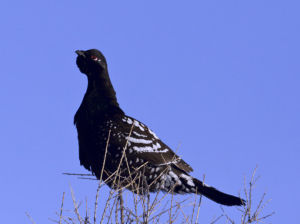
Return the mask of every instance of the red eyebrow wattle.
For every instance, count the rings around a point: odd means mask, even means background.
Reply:
[[[92,55],[91,54],[91,59],[95,60],[98,59],[96,56]]]

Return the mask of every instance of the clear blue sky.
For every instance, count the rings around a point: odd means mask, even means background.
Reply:
[[[273,223],[296,223],[298,219],[300,192],[299,172],[300,168],[300,70],[299,61],[300,19],[299,12],[300,2],[288,0],[216,1],[118,1],[47,1],[2,1],[0,8],[1,42],[0,46],[1,76],[0,88],[1,146],[1,206],[1,223],[29,223],[24,212],[28,211],[37,223],[51,223],[47,218],[55,218],[55,212],[59,209],[62,192],[67,191],[66,208],[72,208],[69,185],[73,187],[78,199],[84,201],[86,196],[93,201],[97,183],[64,176],[62,172],[86,172],[79,164],[76,131],[73,125],[73,116],[81,102],[88,81],[78,70],[75,63],[75,49],[99,48],[106,55],[110,74],[120,104],[126,113],[147,124],[170,146],[175,148],[180,144],[179,153],[194,169],[193,175],[201,178],[205,173],[206,182],[228,193],[237,194],[243,186],[244,177],[249,177],[255,166],[259,166],[258,173],[261,177],[255,190],[256,201],[265,190],[269,199],[273,199],[265,212],[275,211],[276,215],[269,221]],[[204,224],[221,213],[219,205],[204,199],[200,217]],[[237,209],[228,210],[235,217],[239,216]]]

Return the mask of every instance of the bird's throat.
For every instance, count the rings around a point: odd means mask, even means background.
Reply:
[[[106,104],[108,105],[106,106],[114,106],[119,107],[116,96],[116,93],[113,87],[109,77],[108,74],[103,71],[101,74],[99,74],[95,75],[95,74],[88,76],[88,86],[85,97],[89,98],[90,100],[92,99],[95,103]]]

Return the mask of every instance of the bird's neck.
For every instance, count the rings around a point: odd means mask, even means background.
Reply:
[[[116,93],[111,83],[109,76],[107,72],[103,71],[103,73],[88,76],[88,86],[87,91],[84,97],[89,99],[87,100],[91,100],[94,102],[93,103],[106,107],[114,107],[119,108],[119,105],[117,101],[116,94]]]

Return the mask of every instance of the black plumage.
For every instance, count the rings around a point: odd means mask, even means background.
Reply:
[[[108,141],[106,159],[102,179],[111,187],[120,187],[114,185],[112,176],[120,165],[121,174],[118,176],[120,185],[136,192],[137,190],[135,186],[139,186],[140,192],[171,191],[178,194],[193,193],[203,194],[203,195],[218,203],[231,206],[244,204],[243,200],[237,197],[223,193],[214,188],[207,185],[189,175],[193,169],[156,136],[146,125],[133,118],[126,115],[120,107],[117,101],[116,94],[109,78],[106,60],[102,53],[95,49],[84,51],[76,50],[77,56],[76,63],[82,73],[86,74],[88,81],[88,87],[82,102],[78,110],[75,115],[74,120],[78,133],[79,147],[79,156],[81,165],[95,174],[98,179],[101,177],[101,172],[103,164],[106,146]],[[133,180],[136,185],[129,184]]]

